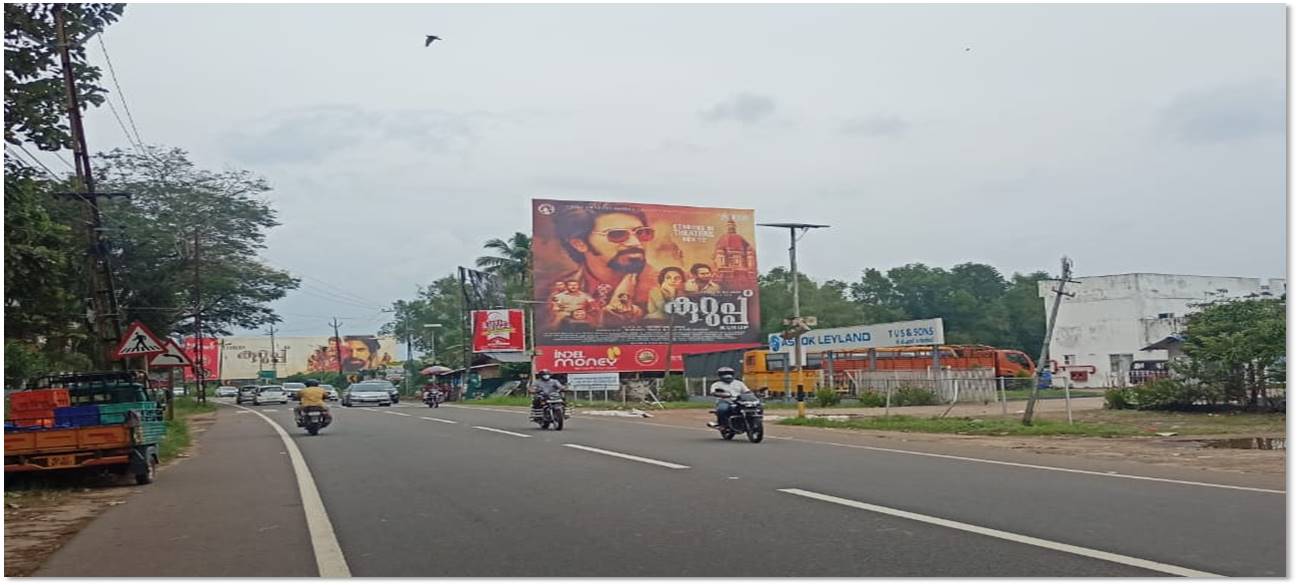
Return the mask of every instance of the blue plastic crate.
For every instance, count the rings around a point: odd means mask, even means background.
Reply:
[[[54,410],[55,420],[55,426],[62,427],[70,427],[93,426],[100,424],[100,413],[98,405],[91,405],[87,406],[69,407],[58,408]]]

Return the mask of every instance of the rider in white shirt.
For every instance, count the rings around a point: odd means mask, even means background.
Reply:
[[[716,405],[716,411],[717,421],[707,426],[714,428],[725,425],[732,406],[731,400],[738,397],[742,392],[751,391],[742,380],[736,379],[734,368],[723,367],[716,370],[719,380],[711,385],[710,394],[719,399]]]

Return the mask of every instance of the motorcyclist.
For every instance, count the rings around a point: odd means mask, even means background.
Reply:
[[[562,397],[562,392],[564,388],[563,384],[554,379],[548,370],[543,369],[538,372],[537,378],[531,385],[530,392],[533,393],[532,408],[534,412],[540,410],[543,404],[543,400],[551,396]]]
[[[319,387],[319,381],[314,379],[309,379],[304,382],[305,387],[298,392],[298,396],[300,404],[294,408],[295,418],[300,422],[302,419],[302,413],[308,410],[322,410],[325,415],[325,423],[328,424],[332,419],[326,400],[326,391]]]
[[[708,423],[709,428],[725,427],[733,405],[731,400],[738,398],[741,393],[751,391],[742,380],[738,380],[734,369],[729,367],[722,367],[717,370],[718,380],[711,385],[710,394],[718,399],[715,410],[717,421]]]

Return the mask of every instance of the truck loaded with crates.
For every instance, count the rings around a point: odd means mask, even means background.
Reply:
[[[94,470],[131,476],[140,484],[150,484],[154,479],[159,458],[158,446],[166,432],[160,405],[151,399],[146,388],[147,380],[143,372],[116,371],[54,375],[37,379],[30,389],[10,393],[6,396],[4,461],[6,475],[13,473],[76,469]]]

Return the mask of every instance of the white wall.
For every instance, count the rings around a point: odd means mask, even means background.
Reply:
[[[1185,316],[1194,311],[1190,304],[1202,302],[1221,289],[1229,298],[1267,291],[1277,296],[1288,291],[1285,279],[1269,279],[1133,273],[1129,274],[1075,278],[1081,284],[1069,284],[1065,290],[1076,295],[1063,298],[1051,343],[1051,358],[1059,365],[1064,365],[1066,355],[1076,355],[1074,365],[1093,365],[1097,370],[1086,383],[1074,383],[1076,387],[1099,388],[1126,383],[1126,372],[1111,369],[1111,354],[1130,354],[1133,361],[1167,359],[1167,352],[1162,350],[1143,352],[1138,349],[1183,329]],[[1039,283],[1039,294],[1042,298],[1047,317],[1054,301],[1055,282],[1045,281]],[[1062,386],[1064,377],[1061,373],[1055,377],[1056,386]],[[1172,318],[1159,318],[1160,314],[1172,313]]]

